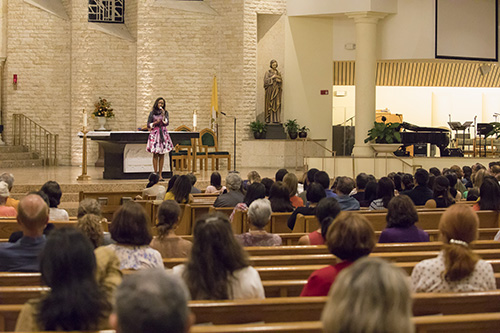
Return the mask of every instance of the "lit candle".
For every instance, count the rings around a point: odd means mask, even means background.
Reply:
[[[197,117],[196,110],[194,110],[193,115],[193,128],[196,129],[197,125]]]
[[[87,126],[87,114],[85,109],[83,109],[83,129],[86,130]]]

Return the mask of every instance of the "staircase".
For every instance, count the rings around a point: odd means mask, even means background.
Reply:
[[[29,151],[27,147],[23,146],[0,146],[0,169],[5,169],[23,167],[27,167],[44,166],[44,160],[40,158],[36,154]]]

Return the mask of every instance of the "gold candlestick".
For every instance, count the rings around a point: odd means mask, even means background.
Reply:
[[[83,144],[82,151],[83,149],[82,156],[82,174],[76,178],[79,181],[86,181],[91,180],[91,178],[87,173],[87,135],[88,131],[85,125],[82,132],[83,134]]]

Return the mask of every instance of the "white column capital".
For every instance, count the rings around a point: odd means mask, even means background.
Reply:
[[[375,24],[381,19],[382,19],[388,15],[388,13],[378,12],[364,11],[366,12],[355,12],[345,13],[345,15],[349,18],[350,18],[354,19],[355,23],[368,23]]]

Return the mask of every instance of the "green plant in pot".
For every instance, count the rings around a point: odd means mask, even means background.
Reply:
[[[486,137],[493,136],[495,136],[497,140],[500,136],[500,122],[491,122],[492,128],[486,135]]]
[[[305,126],[304,126],[299,129],[298,136],[301,138],[305,138],[307,137],[307,133],[309,130],[310,129]]]
[[[400,123],[386,123],[386,117],[382,117],[381,120],[384,122],[374,122],[374,127],[368,131],[368,137],[364,141],[365,143],[369,142],[373,142],[377,144],[391,144],[400,143],[401,141],[400,129],[401,125]]]
[[[258,120],[251,122],[249,125],[250,129],[253,131],[255,140],[256,139],[260,139],[265,138],[265,134],[267,130],[267,125],[259,120]]]
[[[283,125],[291,140],[292,139],[296,139],[298,135],[299,129],[300,128],[298,123],[296,119],[290,120],[289,118]]]

